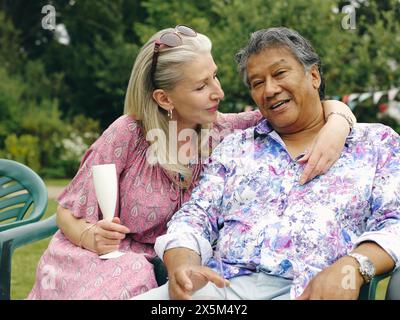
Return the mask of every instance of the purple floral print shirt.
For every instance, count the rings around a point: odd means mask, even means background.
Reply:
[[[196,251],[201,255],[203,264],[213,267],[213,249],[219,251],[223,264],[225,278],[229,278],[254,272],[263,272],[293,280],[291,291],[291,298],[299,297],[313,276],[346,254],[363,241],[374,241],[389,253],[398,268],[400,255],[400,137],[390,128],[380,124],[357,124],[347,140],[340,158],[326,174],[319,176],[303,186],[298,183],[303,166],[290,156],[280,136],[264,120],[255,127],[228,136],[214,151],[202,174],[198,187],[194,189],[191,197],[173,217],[168,226],[168,233],[158,238],[155,247],[157,253],[161,258],[165,250],[175,247],[186,247]]]

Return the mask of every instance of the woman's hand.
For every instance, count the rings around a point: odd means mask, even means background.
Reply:
[[[118,217],[114,217],[112,221],[101,220],[97,222],[96,226],[89,231],[90,235],[86,236],[83,246],[87,249],[100,255],[108,253],[119,249],[119,246],[121,242],[130,231],[126,226],[121,225],[121,221]]]
[[[343,149],[347,137],[349,133],[349,127],[346,120],[339,116],[332,115],[313,141],[311,148],[299,161],[301,163],[307,163],[300,179],[300,184],[303,185],[317,176],[326,173],[339,158]]]
[[[331,114],[332,112],[345,114],[354,124],[358,121],[348,106],[341,101],[331,100],[322,101],[326,123],[312,143],[311,149],[298,161],[302,163],[308,162],[300,178],[300,184],[303,185],[318,175],[326,173],[339,158],[343,149],[346,139],[350,131],[349,122],[344,117],[337,114]]]

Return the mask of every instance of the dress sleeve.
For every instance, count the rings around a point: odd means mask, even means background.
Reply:
[[[252,111],[237,113],[226,113],[228,114],[219,113],[217,121],[214,124],[212,129],[210,133],[210,144],[211,150],[214,150],[217,145],[225,139],[229,135],[233,133],[237,130],[244,130],[251,127],[256,126],[263,118],[261,113],[257,110],[258,111]]]
[[[252,111],[237,113],[226,113],[228,114],[219,113],[217,122],[217,126],[221,126],[223,128],[234,129],[232,130],[239,129],[244,130],[250,127],[256,126],[261,119],[262,119],[262,115],[259,110]]]
[[[128,159],[132,159],[137,145],[139,133],[137,124],[133,119],[128,116],[122,116],[109,126],[98,139],[93,144],[87,151],[81,161],[79,169],[76,175],[57,199],[60,205],[65,208],[70,210],[75,217],[80,218],[85,218],[87,222],[94,223],[102,218],[101,213],[98,206],[93,183],[91,166],[93,165],[115,163],[118,177],[125,168],[127,164]],[[119,212],[119,200],[117,204],[116,212]]]

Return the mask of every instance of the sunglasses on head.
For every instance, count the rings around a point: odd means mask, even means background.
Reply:
[[[183,41],[180,35],[192,37],[197,37],[197,32],[191,28],[183,25],[177,25],[173,32],[167,32],[161,35],[159,39],[154,42],[154,48],[150,75],[154,90],[156,88],[154,76],[155,74],[158,58],[159,53],[161,46],[176,47],[182,45]]]

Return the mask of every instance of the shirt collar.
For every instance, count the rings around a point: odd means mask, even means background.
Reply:
[[[264,117],[254,128],[254,138],[256,138],[262,136],[269,136],[275,140],[283,145],[285,145],[279,134],[277,133],[265,118]],[[347,137],[345,143],[345,147],[349,147],[355,137],[356,126],[355,125]],[[295,158],[300,158],[305,154],[302,154]]]
[[[274,130],[270,124],[268,122],[265,118],[259,122],[255,127],[254,129],[255,137],[262,135],[266,135],[270,134]]]
[[[255,135],[255,137],[262,135],[267,135],[274,131],[273,127],[268,123],[267,119],[264,118],[264,119],[259,122],[258,125],[256,125],[254,129]],[[349,134],[346,139],[350,141],[354,139],[355,133],[355,128],[353,128]]]

